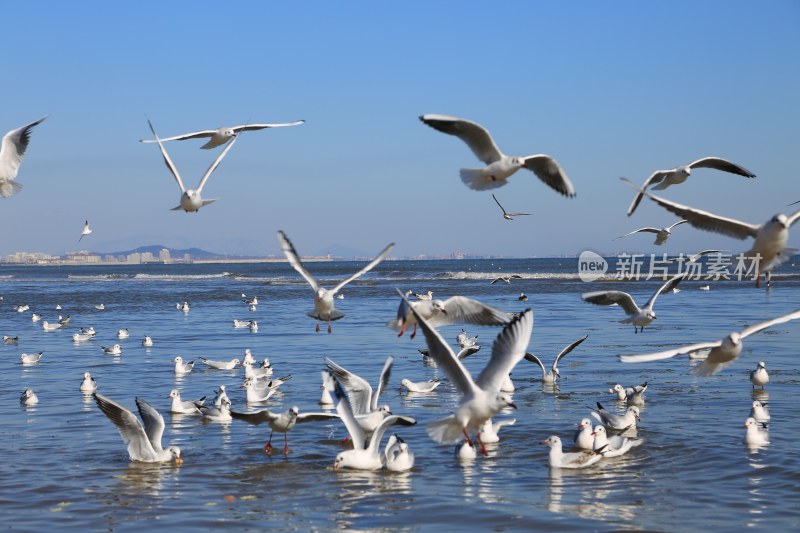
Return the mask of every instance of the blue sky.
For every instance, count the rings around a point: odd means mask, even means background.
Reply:
[[[678,219],[647,200],[630,220],[624,215],[634,192],[621,184],[620,175],[640,183],[652,172],[714,154],[734,161],[758,174],[754,180],[709,170],[698,171],[684,184],[661,192],[665,198],[758,224],[800,197],[800,3],[795,1],[559,2],[133,2],[30,2],[5,5],[2,132],[50,115],[36,130],[18,178],[24,189],[11,199],[0,199],[0,221],[6,229],[0,244],[0,256],[19,250],[57,253],[84,248],[103,252],[152,243],[258,255],[279,253],[275,231],[283,228],[302,254],[319,253],[336,244],[372,254],[393,240],[397,256],[461,252],[521,257],[576,254],[583,250],[656,252],[649,235],[611,240],[641,226],[670,224]],[[503,220],[489,193],[470,190],[459,181],[458,168],[481,166],[465,145],[418,122],[423,113],[452,114],[487,126],[502,150],[511,155],[546,153],[556,158],[575,184],[577,198],[565,199],[523,170],[494,192],[508,210],[534,213],[511,222]],[[161,136],[248,122],[308,121],[302,126],[243,134],[206,186],[203,196],[220,199],[196,214],[170,211],[180,194],[155,145],[137,142],[149,136],[148,116]],[[746,249],[749,244],[683,226],[658,251],[689,252],[705,248]],[[199,140],[165,144],[186,182],[195,184],[218,152],[199,149]],[[87,217],[95,232],[78,246],[77,239]]]

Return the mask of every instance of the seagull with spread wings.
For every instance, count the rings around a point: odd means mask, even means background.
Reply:
[[[334,296],[347,284],[368,272],[383,261],[393,247],[394,243],[388,245],[368,264],[357,272],[342,281],[332,289],[328,290],[320,286],[316,279],[307,271],[293,245],[284,232],[279,230],[278,239],[281,247],[290,264],[308,283],[314,292],[315,302],[315,308],[306,314],[310,317],[316,319],[316,332],[320,331],[320,321],[328,321],[328,333],[332,332],[331,322],[342,318],[346,315],[334,307]]]
[[[300,413],[297,406],[293,406],[283,413],[274,413],[266,409],[253,412],[243,412],[231,411],[231,416],[235,419],[243,420],[251,424],[260,424],[266,422],[270,426],[271,431],[268,443],[265,446],[265,452],[271,453],[272,449],[271,441],[274,432],[283,433],[285,442],[283,452],[289,453],[288,442],[288,432],[298,423],[324,420],[328,420],[332,418],[338,418],[339,414],[318,412]]]
[[[513,220],[517,216],[527,216],[532,214],[526,213],[508,213],[500,203],[494,194],[491,195],[495,201],[500,208],[503,214],[503,218],[506,220]]]
[[[10,131],[3,137],[0,149],[0,196],[7,198],[19,191],[23,186],[14,180],[18,173],[18,170],[29,144],[32,128],[44,121],[48,117],[42,117],[34,122]]]
[[[769,272],[788,258],[796,250],[786,247],[789,236],[789,228],[800,219],[800,210],[789,216],[782,213],[777,214],[763,224],[751,224],[734,219],[723,217],[654,196],[647,192],[641,192],[656,203],[672,213],[685,219],[693,226],[699,229],[721,234],[742,240],[752,236],[755,240],[750,250],[743,255],[757,263],[756,286],[760,286],[760,272]],[[629,186],[637,187],[628,180],[622,178]]]
[[[687,222],[687,220],[679,220],[673,224],[662,228],[644,227],[618,237],[612,240],[617,240],[640,232],[655,233],[656,237],[654,243],[656,245],[662,245],[667,241],[671,234],[671,230],[676,226]]]
[[[707,356],[703,362],[692,370],[693,375],[704,376],[716,374],[735,360],[741,353],[743,346],[743,339],[751,335],[773,326],[800,318],[800,310],[776,318],[752,325],[739,332],[733,332],[721,340],[697,343],[655,353],[632,355],[619,355],[620,362],[627,363],[647,362],[666,359],[685,354],[693,354],[703,351],[707,351]]]
[[[216,129],[198,131],[166,138],[161,139],[160,142],[201,138],[209,138],[208,142],[200,148],[205,149],[211,149],[226,144],[240,133],[244,131],[254,131],[269,128],[292,126],[303,124],[306,120],[300,120],[288,123],[262,124],[247,124],[230,127],[224,127]],[[158,142],[157,140],[150,140],[146,139],[139,142],[147,143]]]
[[[563,358],[588,338],[588,334],[573,342],[564,348],[556,357],[552,365],[550,371],[546,369],[542,361],[535,355],[527,352],[524,357],[527,361],[535,363],[541,368],[542,374],[542,381],[545,383],[554,383],[561,377],[558,368],[558,364],[561,360]]]
[[[609,306],[617,304],[623,309],[627,316],[619,323],[629,323],[633,324],[635,333],[641,331],[657,317],[653,309],[656,300],[660,294],[671,292],[682,281],[686,274],[684,273],[671,278],[661,285],[657,291],[652,295],[643,308],[639,308],[630,294],[622,291],[600,291],[585,293],[581,296],[584,301],[592,304]]]
[[[143,424],[139,422],[133,413],[116,402],[95,392],[93,396],[98,406],[117,428],[127,448],[131,460],[145,462],[165,462],[174,461],[179,465],[182,461],[180,447],[172,446],[166,449],[162,449],[162,438],[165,426],[163,416],[154,408],[143,399],[136,398],[136,402]]]
[[[198,212],[200,208],[216,201],[216,199],[203,199],[201,195],[202,190],[210,176],[214,172],[228,152],[236,142],[236,138],[231,141],[214,161],[202,177],[196,189],[187,189],[178,171],[167,152],[149,120],[148,124],[160,149],[166,165],[178,183],[181,193],[180,204],[171,210],[183,210],[186,212]]]
[[[697,168],[710,168],[743,176],[749,178],[754,178],[755,174],[744,168],[727,160],[716,157],[705,157],[688,164],[667,170],[657,170],[648,178],[642,186],[639,193],[634,199],[628,211],[628,216],[631,216],[638,206],[643,196],[644,192],[648,187],[652,186],[653,190],[662,190],[667,188],[672,185],[683,183],[691,174],[692,169]]]
[[[475,122],[451,116],[434,114],[428,114],[418,117],[423,123],[441,132],[456,136],[463,141],[486,166],[480,169],[461,169],[460,174],[462,181],[473,190],[485,190],[497,188],[506,184],[508,178],[522,168],[530,170],[547,185],[564,196],[573,197],[575,193],[573,185],[556,160],[547,155],[539,154],[520,157],[507,156],[501,152],[486,129]]]

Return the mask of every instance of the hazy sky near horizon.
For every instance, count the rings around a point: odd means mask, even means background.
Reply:
[[[625,214],[634,192],[619,181],[621,175],[641,184],[652,172],[712,155],[736,161],[758,175],[754,180],[712,170],[696,170],[686,183],[656,194],[701,209],[753,223],[762,223],[800,197],[800,4],[796,1],[682,1],[670,2],[475,2],[471,1],[403,2],[20,2],[5,5],[2,133],[48,115],[36,129],[17,179],[25,188],[12,198],[0,199],[0,257],[19,250],[58,253],[81,249],[105,252],[152,244],[252,255],[280,254],[275,232],[284,229],[302,255],[322,253],[337,245],[374,255],[393,240],[395,257],[454,252],[521,257],[575,254],[584,251],[692,252],[706,247],[745,251],[751,244],[679,225],[667,245],[655,248],[651,234],[611,240],[638,227],[668,225],[678,219],[646,199],[631,219]],[[202,196],[220,200],[196,213],[173,212],[181,196],[155,145],[137,142],[149,137],[148,116],[161,137],[249,122],[308,121],[302,126],[244,133],[206,185]],[[460,140],[426,127],[416,117],[426,113],[451,114],[487,126],[501,150],[510,155],[544,153],[556,158],[573,181],[578,197],[565,199],[524,169],[495,191],[474,192],[461,183],[458,168],[483,166]],[[187,186],[194,186],[220,150],[200,150],[201,140],[165,143]],[[510,210],[533,213],[510,222],[503,219],[491,192]],[[89,219],[95,233],[78,243],[84,219]],[[800,248],[800,228],[788,243]]]

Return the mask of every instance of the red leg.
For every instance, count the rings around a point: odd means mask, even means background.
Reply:
[[[470,447],[474,447],[474,446],[470,437],[467,431],[466,427],[464,427],[463,430],[463,434],[465,435],[466,441],[470,446]]]
[[[416,328],[417,326],[415,322],[412,334],[411,333],[410,337],[412,340],[416,335]]]
[[[268,442],[265,447],[265,452],[267,453],[271,453],[272,451],[271,438],[272,440],[273,433],[271,432]]]
[[[483,442],[481,441],[480,436],[480,432],[478,432],[476,439],[480,447],[480,450],[483,455],[486,456],[488,455],[487,451]]]
[[[318,321],[316,324],[315,332],[316,330],[317,334],[320,330],[320,326]]]
[[[283,450],[285,454],[287,454],[289,453],[288,442],[288,433],[285,433],[284,435],[285,443],[284,450]]]
[[[329,334],[332,333],[332,327],[330,322],[328,323],[328,327],[327,331]]]

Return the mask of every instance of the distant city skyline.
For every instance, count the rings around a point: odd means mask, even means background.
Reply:
[[[176,248],[196,247],[233,255],[280,256],[276,232],[283,229],[303,256],[339,246],[371,256],[393,241],[397,257],[440,256],[456,251],[483,256],[528,257],[578,255],[582,250],[687,253],[712,248],[741,252],[751,244],[680,225],[662,248],[643,234],[612,240],[643,226],[665,227],[678,219],[646,198],[630,219],[625,213],[635,193],[618,180],[623,176],[640,185],[654,170],[672,168],[708,155],[726,158],[751,170],[758,177],[749,179],[710,169],[696,169],[686,182],[655,194],[719,215],[760,224],[800,198],[800,161],[793,156],[800,141],[800,3],[791,0],[657,3],[413,1],[397,5],[369,2],[238,3],[220,4],[202,0],[191,4],[143,2],[113,6],[113,24],[91,3],[15,3],[5,6],[5,42],[21,44],[5,57],[4,111],[0,134],[47,115],[34,131],[17,179],[24,189],[10,198],[0,198],[0,258],[22,249],[61,255],[76,249],[124,250],[149,242]],[[138,142],[151,137],[147,118],[162,137],[249,122],[307,121],[302,125],[243,133],[204,187],[202,197],[219,199],[196,213],[174,212],[180,192],[156,145]],[[508,154],[546,154],[555,158],[575,185],[576,198],[563,198],[523,168],[498,189],[473,192],[460,181],[459,169],[483,166],[462,140],[424,126],[417,117],[429,113],[449,114],[481,123]],[[222,148],[202,151],[203,140],[165,142],[165,147],[187,184],[196,184]],[[532,213],[515,221],[505,221],[491,194],[509,211]],[[77,243],[86,219],[94,232]],[[800,247],[795,234],[788,246]]]

